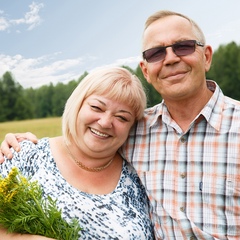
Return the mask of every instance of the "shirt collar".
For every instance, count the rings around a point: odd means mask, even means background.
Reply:
[[[218,131],[220,130],[221,123],[222,119],[222,115],[221,112],[223,111],[224,103],[224,96],[220,88],[215,81],[207,80],[207,85],[208,89],[212,91],[214,93],[208,102],[202,110],[199,115],[202,115],[210,125]]]
[[[222,115],[221,113],[223,108],[224,100],[224,96],[220,88],[215,81],[207,80],[207,85],[208,89],[212,91],[213,95],[205,106],[195,119],[194,121],[200,117],[202,115],[211,126],[217,130],[219,130],[221,125]],[[164,102],[164,100],[162,100],[162,102],[153,107],[146,110],[146,115],[154,115],[151,122],[150,121],[150,126],[152,126],[157,123],[159,117],[162,117],[163,121],[167,124],[171,124],[172,120],[166,106]]]

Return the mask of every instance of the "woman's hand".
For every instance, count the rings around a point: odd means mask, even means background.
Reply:
[[[5,135],[5,139],[4,140],[1,144],[0,153],[0,162],[1,164],[4,160],[4,157],[2,156],[6,156],[8,159],[12,159],[13,156],[11,151],[10,150],[10,149],[12,146],[15,151],[20,151],[20,147],[19,142],[23,141],[24,140],[29,140],[33,142],[33,143],[37,143],[38,140],[36,136],[30,132],[25,132],[27,133],[9,133]]]

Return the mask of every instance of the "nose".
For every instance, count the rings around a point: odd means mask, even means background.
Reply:
[[[180,57],[175,54],[172,48],[173,47],[169,47],[167,48],[166,49],[166,55],[164,60],[165,64],[172,64],[176,62],[179,62],[180,61]]]
[[[108,115],[103,115],[99,118],[98,123],[102,128],[111,128],[112,126],[112,117]]]

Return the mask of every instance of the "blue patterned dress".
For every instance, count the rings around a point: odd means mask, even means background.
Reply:
[[[18,153],[14,153],[14,158],[10,161],[5,161],[0,167],[0,173],[4,178],[13,166],[17,166],[24,176],[33,178],[31,180],[37,180],[44,188],[44,196],[48,195],[57,200],[58,207],[62,210],[62,217],[68,221],[73,218],[78,218],[80,226],[84,229],[80,233],[80,239],[96,240],[118,240],[122,239],[127,240],[150,240],[154,239],[152,225],[149,218],[149,213],[148,202],[145,190],[138,177],[135,171],[130,164],[124,161],[120,179],[114,191],[108,194],[100,195],[88,194],[77,189],[68,184],[59,171],[56,165],[50,150],[49,139],[44,137],[36,145],[28,141],[21,142],[21,151]]]

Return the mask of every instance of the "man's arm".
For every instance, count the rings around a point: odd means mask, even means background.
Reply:
[[[8,159],[12,159],[13,156],[11,151],[10,150],[11,147],[13,147],[16,152],[20,151],[20,147],[19,142],[23,141],[24,140],[29,140],[33,142],[33,143],[37,143],[38,139],[35,135],[29,132],[25,132],[27,133],[9,133],[5,135],[5,139],[4,140],[1,144],[0,153],[0,162],[1,164],[4,160],[4,157],[2,156],[6,156]]]

